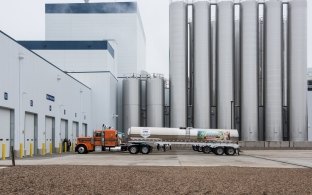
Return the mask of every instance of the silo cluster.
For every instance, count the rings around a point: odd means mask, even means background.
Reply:
[[[221,1],[195,0],[193,2],[180,0],[171,0],[170,5],[169,29],[170,35],[170,66],[169,70],[170,96],[170,127],[183,127],[232,129],[236,128],[240,131],[241,141],[287,141],[307,141],[307,104],[306,94],[307,88],[306,79],[307,55],[307,0],[291,0],[286,2],[279,0],[269,0],[265,1],[249,0],[236,1],[226,0]]]
[[[165,96],[164,92],[165,88],[165,83],[163,76],[158,74],[154,74],[150,75],[139,75],[127,77],[123,79],[123,129],[125,133],[130,127],[142,127],[146,126],[153,127],[164,127],[165,123]]]

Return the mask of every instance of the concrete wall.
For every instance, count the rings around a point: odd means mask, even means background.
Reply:
[[[91,124],[91,92],[90,88],[80,82],[62,71],[39,56],[19,45],[17,42],[1,32],[0,35],[0,65],[1,69],[0,74],[0,107],[11,109],[15,115],[12,116],[14,136],[14,146],[15,150],[19,150],[20,144],[24,145],[25,139],[25,112],[32,113],[37,116],[36,128],[38,132],[38,148],[35,148],[36,151],[42,149],[42,143],[45,143],[46,116],[54,118],[55,140],[53,148],[58,148],[61,139],[61,126],[60,122],[62,118],[68,121],[68,135],[71,139],[73,121],[79,122],[79,135],[83,134],[82,129],[83,123],[88,125]],[[4,93],[8,93],[8,99],[4,100]],[[52,101],[47,99],[47,94],[50,95],[50,99],[55,99]],[[92,130],[88,129],[88,134],[92,135]],[[31,106],[31,100],[34,105]],[[45,147],[49,148],[49,144]]]

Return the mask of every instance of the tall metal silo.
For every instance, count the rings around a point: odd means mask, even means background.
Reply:
[[[147,126],[150,127],[163,127],[164,125],[164,82],[163,77],[159,76],[152,77],[147,79]]]
[[[258,141],[258,75],[258,32],[258,27],[257,29],[258,21],[258,5],[256,0],[247,0],[242,2],[241,3],[241,36],[242,40],[241,47],[241,109],[241,136],[243,141]]]
[[[211,21],[211,57],[211,72],[210,76],[211,78],[210,80],[211,84],[211,88],[210,93],[211,91],[210,102],[211,106],[210,117],[210,128],[216,129],[217,127],[217,54],[216,56],[217,50],[217,32],[216,15]],[[216,13],[216,6],[211,4],[212,12],[215,11]]]
[[[264,103],[265,109],[265,141],[283,141],[282,120],[282,31],[282,4],[280,0],[269,0],[265,2],[265,46],[264,50],[265,54],[265,84],[264,93],[265,99]]]
[[[210,128],[210,4],[205,0],[198,0],[193,3],[193,13],[194,35],[194,101],[193,105],[194,111],[194,128]]]
[[[307,59],[307,0],[294,0],[289,2],[289,67],[289,99],[288,97],[289,105],[289,118],[290,140],[293,141],[307,141],[307,83],[306,79]]]
[[[234,12],[233,1],[220,1],[217,5],[217,68],[217,122],[217,128],[232,129],[232,110],[234,98],[234,82],[233,78],[234,58]]]
[[[125,133],[130,127],[136,127],[140,126],[140,79],[136,78],[127,78],[123,80],[123,129]]]
[[[187,4],[183,1],[171,1],[169,9],[169,46],[170,54],[169,58],[170,62],[169,68],[170,90],[170,127],[185,127],[187,120],[187,58],[188,60],[187,51]]]

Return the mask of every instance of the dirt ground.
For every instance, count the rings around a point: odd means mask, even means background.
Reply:
[[[212,194],[312,194],[312,169],[285,169],[263,168],[212,167],[121,167],[99,166],[17,166],[3,169],[0,169],[0,194]]]

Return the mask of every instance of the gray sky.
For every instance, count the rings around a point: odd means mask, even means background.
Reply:
[[[138,0],[140,10],[146,36],[146,63],[147,71],[151,73],[163,73],[168,77],[169,65],[169,6],[169,0]],[[2,1],[0,8],[0,29],[14,38],[18,40],[44,40],[45,36],[45,15],[44,3],[53,3],[84,2],[83,0],[10,0],[8,1]],[[312,67],[312,0],[308,0],[308,67]],[[106,0],[90,0],[90,2],[102,2]]]

